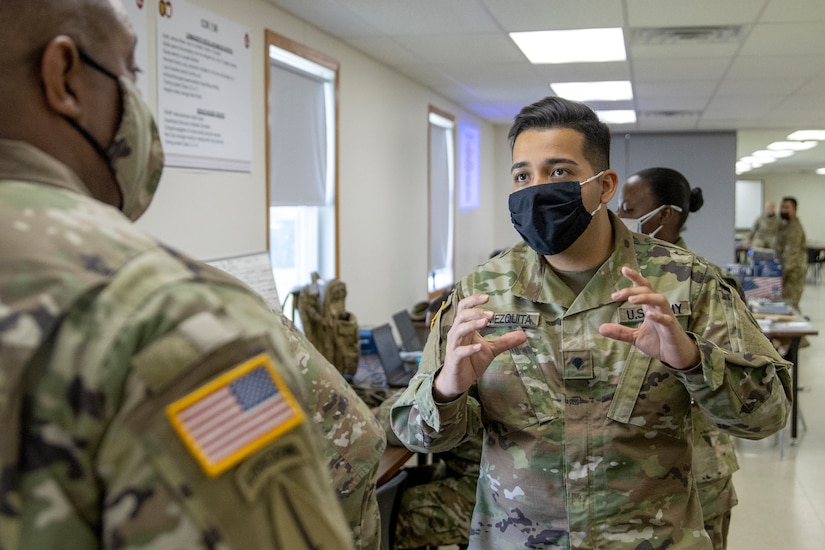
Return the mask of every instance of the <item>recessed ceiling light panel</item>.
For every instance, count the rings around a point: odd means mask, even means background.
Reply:
[[[559,96],[565,98],[583,102],[594,101],[614,101],[633,100],[633,95],[630,81],[602,81],[600,82],[578,82],[554,83],[550,85],[554,93]]]
[[[510,33],[510,37],[522,51],[532,64],[564,63],[613,62],[626,60],[626,54],[624,36],[622,28],[600,28],[598,29],[586,29],[547,31],[516,32]]]
[[[789,140],[803,141],[806,140],[816,140],[820,141],[825,140],[825,130],[799,130],[787,136]]]

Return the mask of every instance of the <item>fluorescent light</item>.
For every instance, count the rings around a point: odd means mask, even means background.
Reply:
[[[554,93],[558,96],[583,102],[592,101],[610,101],[633,100],[633,95],[630,81],[602,81],[598,82],[576,82],[554,83],[550,85]]]
[[[802,141],[807,140],[815,140],[820,141],[825,140],[825,130],[800,130],[794,132],[786,137],[790,140]]]
[[[786,151],[774,150],[766,150],[758,150],[753,152],[752,156],[759,158],[763,162],[767,159],[774,159],[790,157],[794,154],[794,151],[784,150]]]
[[[787,150],[798,151],[810,149],[816,146],[819,142],[815,141],[777,141],[767,145],[767,149],[774,150]]]
[[[759,158],[752,156],[746,156],[739,159],[738,163],[750,165],[753,168],[757,168],[762,166],[763,160]]]
[[[825,168],[818,168],[820,169],[816,169],[815,172],[820,175],[825,175]]]
[[[548,63],[572,63],[626,61],[626,56],[624,38],[622,28],[603,28],[599,29],[586,29],[551,31],[510,32],[510,37],[522,51],[531,63],[537,64]]]
[[[603,111],[596,111],[597,116],[603,123],[610,124],[628,124],[636,122],[636,114],[634,110],[605,110]]]

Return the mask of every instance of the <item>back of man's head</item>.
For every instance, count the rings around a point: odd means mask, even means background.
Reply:
[[[603,170],[609,168],[610,146],[611,137],[608,126],[600,121],[594,111],[585,104],[559,97],[549,96],[523,108],[515,118],[508,135],[511,153],[517,138],[522,132],[529,130],[561,129],[566,128],[579,132],[583,136],[584,144],[584,154],[595,170]]]

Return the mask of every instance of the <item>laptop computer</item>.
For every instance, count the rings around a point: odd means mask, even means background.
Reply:
[[[402,310],[393,314],[392,318],[402,340],[402,347],[404,351],[411,352],[418,352],[423,351],[423,346],[412,320],[406,310]]]
[[[414,372],[408,368],[406,363],[402,359],[391,328],[389,324],[385,323],[372,329],[372,335],[376,350],[384,371],[387,385],[391,387],[406,387],[413,376]]]

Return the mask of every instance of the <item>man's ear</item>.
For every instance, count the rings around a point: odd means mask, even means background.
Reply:
[[[598,179],[601,186],[601,203],[606,204],[610,202],[618,190],[619,185],[619,181],[617,173],[611,169],[607,169],[603,175]]]
[[[40,72],[43,85],[46,102],[53,110],[62,115],[72,119],[77,119],[80,115],[81,109],[76,92],[75,83],[78,82],[81,63],[77,47],[73,39],[65,35],[61,35],[54,38],[48,43],[42,55]]]

